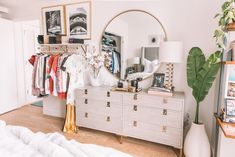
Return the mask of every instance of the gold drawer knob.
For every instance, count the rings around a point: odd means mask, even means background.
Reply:
[[[110,116],[108,116],[106,120],[108,122],[112,121],[111,120]]]
[[[87,119],[88,117],[88,113],[86,111],[85,116]]]
[[[88,94],[88,90],[86,88],[84,91],[85,94]]]
[[[110,92],[108,90],[107,95],[107,97],[110,97]]]
[[[85,99],[84,103],[87,104],[88,104],[88,99]]]
[[[133,126],[136,127],[137,127],[137,121],[133,121]]]
[[[132,99],[137,100],[138,99],[137,94],[134,94],[134,98]]]
[[[167,115],[167,109],[163,109],[163,115]]]
[[[107,103],[106,107],[110,107],[111,106],[109,101],[108,103],[107,101]]]
[[[162,127],[162,132],[166,132],[167,131],[167,127],[165,126]]]
[[[134,105],[133,108],[134,111],[137,111],[137,105]]]
[[[169,103],[168,102],[168,101],[165,97],[163,100],[164,105],[165,104]]]

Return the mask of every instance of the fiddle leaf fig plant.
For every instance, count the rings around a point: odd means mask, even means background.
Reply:
[[[216,77],[216,75],[220,67],[220,65],[221,51],[216,51],[215,53],[211,54],[207,61],[201,49],[197,47],[193,47],[190,51],[187,60],[187,80],[188,86],[192,88],[193,92],[192,93],[195,99],[197,104],[196,105],[195,123],[199,125],[199,112],[200,102],[202,102],[208,93]]]
[[[217,13],[215,16],[215,18],[219,18],[218,24],[218,28],[214,31],[214,38],[216,39],[216,43],[219,48],[224,49],[225,49],[225,45],[224,43],[226,40],[227,26],[235,21],[235,10],[234,6],[235,0],[228,0],[224,2],[221,8],[221,13]]]

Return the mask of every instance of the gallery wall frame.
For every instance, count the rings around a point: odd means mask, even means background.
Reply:
[[[62,5],[55,5],[57,6],[52,6],[44,7],[41,9],[42,17],[42,24],[43,34],[46,35],[66,35],[66,30],[65,13],[65,7]]]
[[[226,80],[225,84],[226,82],[225,89],[225,98],[230,99],[235,99],[235,66],[233,65],[227,65],[226,68]]]
[[[76,38],[83,39],[91,39],[91,28],[92,24],[91,15],[92,14],[91,9],[91,1],[82,1],[84,2],[73,3],[65,5],[66,22],[67,28],[67,36],[72,36]]]
[[[235,99],[227,99],[226,102],[226,115],[229,116],[235,116]]]

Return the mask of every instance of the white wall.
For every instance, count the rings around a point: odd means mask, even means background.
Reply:
[[[18,106],[18,97],[17,88],[16,59],[14,41],[14,23],[11,21],[0,18],[0,35],[1,33],[0,40],[0,50],[1,54],[0,69],[1,74],[0,81],[0,114],[4,113],[17,108]]]
[[[125,10],[132,9],[140,9],[145,10],[153,14],[161,21],[167,32],[168,38],[170,40],[179,40],[184,42],[184,63],[175,66],[174,84],[177,90],[184,91],[186,96],[185,107],[185,112],[190,114],[193,119],[195,108],[195,102],[193,96],[192,98],[191,89],[187,86],[186,77],[186,60],[188,52],[192,46],[199,46],[207,56],[216,50],[215,43],[213,37],[213,30],[216,28],[217,22],[213,17],[219,11],[222,0],[213,1],[209,0],[174,0],[136,1],[104,1],[97,0],[93,1],[92,20],[92,39],[96,44],[98,46],[102,31],[109,20],[115,15]],[[214,96],[216,92],[213,86],[206,98],[201,104],[200,113],[200,120],[206,124],[207,133],[211,138],[212,130],[213,111],[215,103],[215,97]],[[41,6],[35,6],[33,1],[29,4],[30,8],[24,12],[25,5],[24,7],[15,9],[13,17],[17,20],[38,19],[40,18],[40,7],[57,4],[55,0],[52,2],[47,2],[41,3]],[[58,2],[63,3],[78,2],[74,0],[58,0]]]

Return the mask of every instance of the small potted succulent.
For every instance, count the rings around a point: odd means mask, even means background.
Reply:
[[[218,27],[214,32],[214,36],[216,39],[216,43],[219,48],[224,49],[225,49],[225,44],[227,41],[226,35],[228,31],[235,30],[235,10],[234,6],[235,0],[228,0],[224,2],[221,8],[221,13],[217,13],[215,16],[215,18],[219,18]]]

